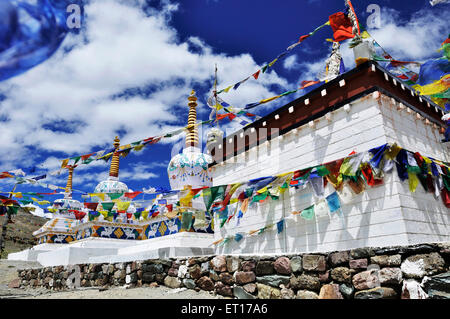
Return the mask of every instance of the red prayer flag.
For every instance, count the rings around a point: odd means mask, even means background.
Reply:
[[[98,204],[99,203],[86,203],[85,201],[84,206],[84,207],[90,210],[95,211],[96,211]]]
[[[450,208],[450,191],[447,190],[446,187],[443,187],[441,194],[442,199],[444,204],[447,208]]]
[[[3,172],[1,173],[0,174],[0,179],[7,178],[13,178],[14,176],[7,172]]]
[[[349,18],[342,12],[338,12],[328,17],[330,18],[329,19],[330,25],[333,31],[333,35],[336,42],[339,42],[347,39],[354,38],[353,29],[352,23],[351,22]]]
[[[88,154],[81,156],[81,158],[83,161],[87,159],[92,155],[95,153],[90,153],[92,154]]]
[[[0,199],[2,202],[4,206],[14,205],[21,206],[19,205],[18,205],[17,201],[10,199]]]
[[[234,113],[229,113],[227,114],[221,114],[217,115],[217,119],[220,120],[221,120],[227,117],[231,120],[230,121],[234,119],[235,117],[236,119],[236,115],[232,114]]]
[[[253,74],[253,77],[256,79],[258,79],[260,72],[260,70],[257,71],[257,72]]]
[[[159,213],[161,212],[157,211],[153,213],[152,212],[152,217],[156,217],[158,214],[159,216]]]
[[[133,199],[137,196],[143,192],[141,191],[136,191],[134,192],[129,192],[124,194],[124,196],[128,198]]]
[[[69,210],[69,212],[73,212],[75,216],[76,219],[79,220],[83,219],[86,215],[86,213],[81,211],[75,210]]]
[[[365,165],[365,167],[361,169],[361,171],[366,180],[368,185],[373,187],[375,184],[373,173],[371,168],[369,165]]]
[[[304,35],[300,37],[298,42],[300,43],[306,39],[306,38],[310,37],[310,34],[306,34],[308,35]]]
[[[310,86],[320,83],[320,81],[313,81],[310,80],[306,81],[302,81],[301,84],[302,86],[298,89],[303,89]]]

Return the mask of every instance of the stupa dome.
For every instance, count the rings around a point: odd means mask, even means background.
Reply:
[[[212,160],[211,156],[201,153],[199,149],[195,147],[184,148],[183,152],[173,157],[168,166],[168,171],[169,181],[172,189],[175,190],[183,189],[185,185],[189,185],[193,188],[199,188],[205,186],[212,187],[212,178],[209,173],[208,165]]]
[[[121,182],[117,179],[112,179],[111,177],[104,181],[101,181],[95,188],[94,192],[97,193],[125,193],[129,191],[128,187],[125,183]],[[106,195],[105,197],[105,201],[108,199]],[[123,200],[123,196],[119,198]]]

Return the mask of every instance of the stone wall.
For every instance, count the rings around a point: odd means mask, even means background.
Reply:
[[[189,289],[210,291],[231,298],[248,299],[385,299],[450,298],[450,243],[416,245],[404,247],[364,248],[336,252],[277,256],[247,256],[225,255],[159,260],[150,260],[111,264],[90,264],[76,265],[80,268],[79,284],[83,287],[98,287],[103,289],[114,286],[149,287],[163,285],[173,288],[185,287]],[[26,269],[18,271],[22,288],[44,287],[54,290],[70,290],[70,278],[76,277],[71,267],[57,266],[38,269]]]

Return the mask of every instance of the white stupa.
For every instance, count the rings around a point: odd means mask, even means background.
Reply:
[[[212,159],[210,155],[202,153],[198,145],[199,144],[198,133],[196,122],[196,114],[197,98],[194,91],[193,90],[188,98],[189,102],[189,108],[188,123],[185,146],[182,152],[173,157],[170,162],[168,168],[168,173],[170,185],[173,190],[181,190],[190,187],[194,189],[206,186],[212,186],[212,178],[209,171],[208,166]]]
[[[46,243],[51,244],[56,243],[60,244],[73,242],[75,233],[74,235],[73,227],[79,224],[74,213],[69,210],[75,210],[80,211],[84,210],[83,204],[76,200],[72,199],[72,195],[73,173],[76,166],[67,166],[69,174],[64,194],[64,198],[55,200],[52,207],[53,211],[53,218],[47,222],[39,229],[32,234],[37,238],[40,245]]]

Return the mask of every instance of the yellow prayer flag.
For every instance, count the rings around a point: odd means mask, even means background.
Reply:
[[[92,197],[99,197],[103,202],[105,199],[105,194],[103,193],[89,193],[89,196]]]
[[[38,204],[41,205],[45,205],[48,204],[46,205],[50,204],[50,202],[46,200],[42,201],[38,201]]]
[[[255,233],[259,231],[259,229],[257,230],[253,230],[249,231],[249,233],[247,234],[252,235]]]
[[[442,78],[431,83],[423,86],[418,85],[414,85],[413,88],[418,91],[419,91],[421,95],[431,95],[441,93],[449,89],[447,82],[448,83],[450,79],[450,74],[446,74]]]
[[[127,149],[127,148],[131,148],[131,144],[126,144],[128,145],[124,145],[120,146],[120,150]]]
[[[386,150],[385,154],[387,157],[388,158],[392,160],[395,159],[398,154],[402,148],[400,147],[395,143],[390,147],[390,148]]]
[[[269,67],[273,67],[271,66],[279,59],[277,58],[275,59],[271,62],[269,63]]]
[[[257,190],[257,194],[258,193],[260,194],[265,192],[269,189],[268,188],[266,185],[265,187],[261,188],[263,189]]]
[[[232,85],[223,90],[224,92],[228,93],[228,91],[234,86]]]
[[[261,100],[259,103],[264,104],[262,103],[266,103],[276,99],[280,97],[280,95],[279,95],[277,96],[276,96],[266,99]]]
[[[145,221],[148,217],[149,211],[143,211],[141,215]]]
[[[116,202],[117,204],[117,210],[120,211],[126,211],[129,207],[131,202]]]
[[[141,144],[134,147],[135,152],[136,151],[139,151],[143,149],[145,146],[145,144]]]
[[[39,199],[31,197],[31,199],[35,202],[39,202]]]
[[[370,38],[370,34],[366,31],[364,31],[360,34],[361,38],[366,39]]]
[[[62,168],[64,168],[68,165],[69,159],[66,159],[62,161],[61,169]]]
[[[175,218],[178,214],[178,210],[177,212],[174,208],[174,210],[171,211],[173,212],[168,212],[163,215],[165,216],[170,219],[171,219]]]
[[[408,172],[409,186],[409,190],[414,193],[419,183],[419,180],[416,174]]]

